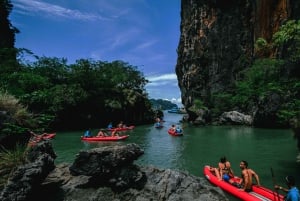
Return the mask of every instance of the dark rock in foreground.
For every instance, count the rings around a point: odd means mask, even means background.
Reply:
[[[65,195],[58,200],[71,201],[83,201],[81,200],[89,201],[93,200],[104,201],[110,200],[119,201],[119,200],[142,201],[199,201],[228,200],[220,189],[212,186],[203,178],[196,177],[184,172],[175,171],[168,169],[160,169],[153,167],[140,167],[139,171],[143,172],[143,176],[147,178],[147,182],[139,184],[142,186],[132,186],[124,191],[115,191],[114,189],[107,186],[92,185],[90,182],[93,180],[91,176],[73,176],[68,172],[69,166],[66,164],[61,164],[48,177],[44,187],[50,189],[48,186],[52,183],[61,183],[61,188]],[[47,191],[48,195],[54,195],[55,192]],[[49,197],[49,201],[54,199]],[[122,182],[121,178],[118,182]]]
[[[28,162],[24,165],[18,167],[11,175],[7,184],[2,191],[0,195],[0,201],[19,201],[30,200],[31,195],[35,193],[36,190],[45,179],[51,171],[55,169],[54,160],[56,157],[51,145],[48,141],[44,141],[39,144],[39,146],[32,147],[32,148],[28,150],[26,159]]]
[[[40,160],[38,156],[35,161],[30,160],[29,164],[25,165],[19,173],[20,181],[17,177],[13,177],[2,192],[0,200],[21,201],[32,201],[36,200],[51,201],[106,201],[110,200],[115,201],[127,200],[134,201],[183,201],[188,200],[199,201],[228,200],[220,189],[212,186],[203,178],[198,178],[187,173],[168,169],[160,169],[153,167],[142,167],[138,166],[133,163],[137,158],[143,154],[143,150],[136,144],[129,144],[120,146],[109,146],[80,152],[72,165],[66,164],[59,164],[46,178],[45,173],[53,168],[53,163],[49,163],[49,160]],[[33,170],[29,168],[24,168],[30,165],[31,168],[36,167],[41,171],[35,173],[39,179],[32,177],[24,183],[24,178]],[[47,158],[55,155],[47,154]],[[37,156],[34,153],[30,156]]]

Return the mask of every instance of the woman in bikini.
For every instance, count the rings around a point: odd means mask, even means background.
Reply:
[[[220,174],[220,178],[227,182],[229,182],[230,178],[233,177],[234,177],[233,170],[232,170],[230,162],[228,161],[227,160],[225,156],[224,156],[220,158],[220,162],[218,164]]]
[[[224,156],[220,158],[220,162],[218,164],[218,168],[211,168],[211,171],[215,173],[215,174],[219,180],[223,180],[229,182],[230,178],[233,177],[234,177],[233,170],[232,170],[230,162],[228,161],[227,160],[225,156]]]

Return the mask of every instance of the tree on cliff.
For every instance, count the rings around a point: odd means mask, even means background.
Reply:
[[[296,21],[297,20],[292,20],[288,21],[280,27],[279,31],[274,34],[273,39],[274,46],[281,50],[280,52],[279,50],[279,57],[280,59],[284,59],[286,64],[285,67],[287,68],[286,71],[289,77],[294,78],[298,78],[299,80],[300,74],[300,67],[299,69],[300,61],[300,20]]]

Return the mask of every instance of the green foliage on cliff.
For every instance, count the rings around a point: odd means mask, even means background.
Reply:
[[[32,118],[30,113],[26,110],[28,109],[21,104],[20,104],[19,100],[14,97],[6,92],[1,92],[0,90],[0,111],[5,111],[6,114],[2,114],[2,118],[1,124],[2,124],[0,128],[1,130],[1,135],[5,134],[16,133],[24,133],[25,128],[31,127],[32,122],[31,121]]]
[[[53,117],[51,115],[47,115],[43,114],[35,115],[29,112],[27,108],[21,103],[19,99],[9,93],[0,91],[0,111],[2,111],[1,118],[1,122],[0,131],[1,135],[22,134],[26,133],[29,129],[44,132],[43,128],[48,128],[49,122],[53,121]]]
[[[206,110],[207,108],[203,102],[203,101],[199,99],[195,99],[194,102],[194,104],[189,108],[188,108],[189,110],[194,112],[197,113],[197,111],[201,110],[202,109]]]
[[[234,108],[238,108],[243,111],[249,111],[251,106],[258,103],[258,101],[266,97],[270,94],[277,94],[284,100],[277,112],[278,123],[284,125],[288,124],[289,120],[297,117],[300,113],[300,67],[300,21],[291,20],[285,24],[274,34],[273,39],[270,43],[267,43],[265,39],[260,38],[256,41],[255,46],[262,54],[269,52],[273,48],[277,49],[277,54],[276,58],[267,58],[257,59],[253,62],[252,66],[240,73],[242,74],[241,79],[237,81],[231,90],[223,93],[213,94],[213,98],[215,102],[214,112],[219,113]]]
[[[255,61],[251,67],[244,71],[244,79],[236,83],[236,97],[232,99],[234,104],[245,103],[250,99],[261,96],[264,96],[266,92],[273,91],[280,92],[282,89],[279,82],[280,74],[280,68],[282,64],[281,60],[269,59],[261,59]]]
[[[215,107],[212,108],[213,115],[218,116],[225,111],[228,111],[229,108],[234,108],[234,106],[232,98],[233,95],[230,93],[225,92],[223,93],[216,93],[212,95],[212,102],[216,103],[215,104]],[[244,98],[245,99],[247,98],[241,94],[239,98],[241,99],[240,102],[244,102],[246,101],[242,99]]]
[[[258,38],[255,43],[254,45],[256,52],[256,54],[261,55],[269,55],[272,49],[272,45],[271,47],[269,43],[268,45],[268,42],[263,38]]]
[[[282,25],[278,32],[276,32],[273,36],[273,41],[274,45],[278,47],[282,46],[286,46],[287,53],[291,55],[288,56],[288,60],[291,61],[295,62],[299,62],[300,56],[300,21],[292,20],[291,20],[286,22],[286,23]]]
[[[2,147],[0,147],[0,188],[1,190],[6,183],[9,177],[11,172],[18,166],[24,164],[26,159],[25,154],[26,146],[24,146],[17,144],[17,145],[14,150],[9,150]]]

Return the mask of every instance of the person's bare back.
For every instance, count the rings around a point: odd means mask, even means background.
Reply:
[[[248,192],[252,190],[253,180],[252,178],[254,177],[256,181],[257,185],[260,185],[259,178],[255,171],[251,170],[253,169],[248,169],[248,163],[245,161],[241,161],[240,166],[240,167],[242,171],[242,178],[243,190]]]

